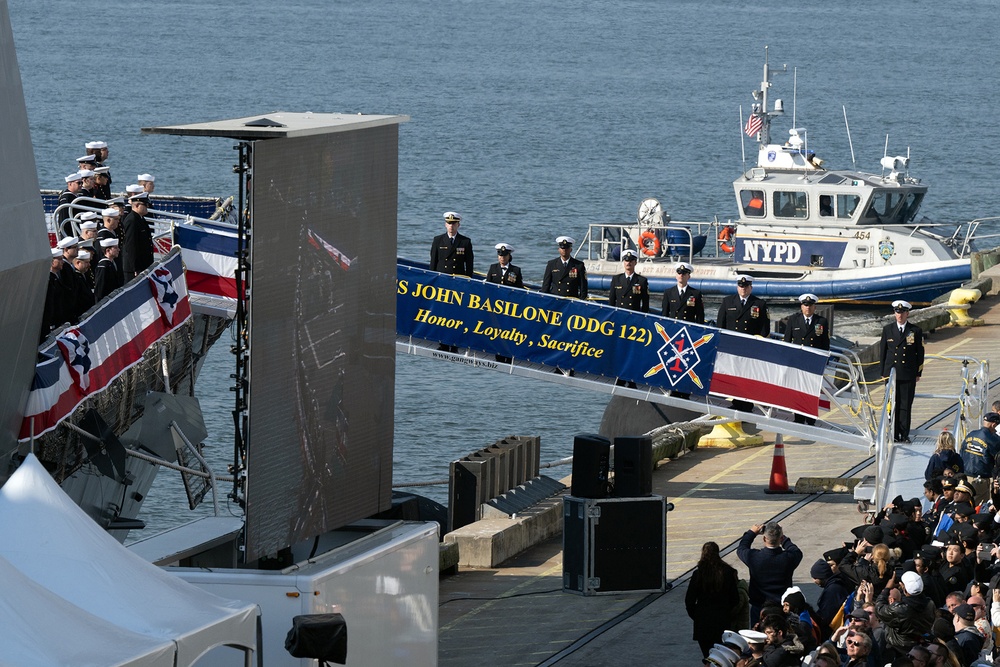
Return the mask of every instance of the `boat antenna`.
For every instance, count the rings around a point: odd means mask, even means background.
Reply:
[[[852,159],[852,167],[856,170],[856,164],[855,155],[853,147],[853,143],[849,126],[848,117],[846,111],[846,105],[842,106],[844,116],[845,124],[848,136]]]
[[[797,91],[797,67],[793,67],[793,111],[792,128],[797,127],[796,122],[796,113]]]
[[[889,134],[887,132],[885,141],[883,157],[887,157],[887,150],[889,138]],[[883,163],[882,172],[883,177],[885,172],[885,167]]]
[[[746,171],[745,137],[742,109],[742,104],[739,107],[739,131],[741,142],[741,151],[743,170],[744,174]]]

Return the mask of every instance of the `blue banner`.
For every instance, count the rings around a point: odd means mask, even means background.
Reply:
[[[720,332],[714,328],[598,304],[454,276],[399,264],[397,268],[397,334],[557,367],[699,395],[708,394]]]

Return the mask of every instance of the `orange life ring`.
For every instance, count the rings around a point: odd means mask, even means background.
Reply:
[[[652,230],[648,230],[639,235],[639,245],[641,252],[645,255],[653,257],[658,256],[661,248],[661,241]]]
[[[719,247],[724,253],[734,253],[734,244],[729,242],[732,238],[735,230],[732,226],[726,226],[721,228],[717,238],[720,242]]]

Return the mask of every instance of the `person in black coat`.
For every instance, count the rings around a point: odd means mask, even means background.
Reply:
[[[549,261],[546,265],[542,281],[541,292],[586,300],[588,296],[588,286],[585,266],[583,262],[570,256],[575,240],[567,236],[559,236],[556,240],[559,251],[559,257]]]
[[[830,350],[830,329],[828,320],[815,312],[818,299],[814,294],[806,293],[799,296],[800,312],[790,316],[786,324],[783,341],[795,344],[825,350]],[[795,423],[815,424],[816,420],[796,413],[793,419]]]
[[[82,177],[79,172],[75,172],[65,177],[66,187],[59,195],[57,203],[57,207],[72,203],[77,198],[82,187]],[[71,216],[72,212],[70,205],[56,212],[56,224],[63,227],[62,231],[64,235],[71,236],[74,230],[62,224]]]
[[[663,316],[699,324],[705,324],[704,305],[701,293],[698,289],[688,286],[689,279],[693,269],[692,264],[681,262],[676,265],[675,270],[677,277],[677,284],[664,292],[661,312]]]
[[[648,280],[643,276],[635,272],[638,255],[633,249],[626,249],[621,255],[624,267],[624,272],[613,276],[611,281],[608,300],[609,305],[645,313],[649,313],[649,295]]]
[[[779,600],[783,593],[792,586],[792,579],[794,571],[802,561],[803,553],[783,532],[781,526],[775,522],[753,525],[741,538],[737,551],[738,558],[747,566],[750,575],[749,584],[749,599],[751,607],[751,623],[756,623],[762,607],[767,600]],[[753,549],[752,545],[756,537],[764,534],[764,549]]]
[[[693,639],[698,642],[704,656],[708,656],[710,648],[720,641],[725,630],[734,628],[732,614],[739,600],[737,571],[721,559],[718,544],[714,542],[706,542],[702,548],[701,557],[689,583],[685,598],[685,605],[687,613],[693,622]]]
[[[894,440],[898,442],[909,442],[912,403],[914,399],[916,383],[920,378],[924,361],[923,331],[907,321],[911,305],[902,299],[892,303],[896,321],[883,327],[880,344],[881,376],[887,380],[892,369],[896,370],[896,406],[894,424]]]
[[[717,326],[722,329],[726,329],[747,334],[767,337],[770,332],[770,325],[766,301],[752,294],[752,277],[747,275],[739,275],[737,282],[737,294],[726,296],[723,300],[717,316]],[[753,403],[737,399],[732,401],[732,409],[748,412],[753,412]]]
[[[495,246],[498,256],[498,262],[491,265],[490,266],[486,276],[485,282],[505,285],[511,287],[520,288],[524,288],[521,269],[511,263],[513,247],[509,244],[505,243],[499,243]]]
[[[119,255],[120,249],[117,238],[107,238],[100,241],[100,247],[104,254],[97,264],[94,274],[95,278],[94,297],[97,302],[123,286],[115,261]]]
[[[472,276],[474,259],[473,246],[470,238],[458,233],[461,220],[461,216],[454,212],[446,212],[444,216],[446,229],[446,233],[435,237],[432,243],[430,254],[430,268],[435,271],[448,274]]]
[[[124,277],[126,283],[152,265],[154,260],[152,235],[148,224],[144,216],[148,210],[148,195],[141,193],[131,197],[129,201],[133,210],[127,215],[122,223],[124,242],[122,249]]]

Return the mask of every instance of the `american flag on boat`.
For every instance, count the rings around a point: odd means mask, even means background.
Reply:
[[[710,386],[710,393],[720,396],[744,399],[755,403],[793,411],[807,416],[816,417],[820,407],[820,396],[823,388],[824,372],[830,355],[828,351],[788,344],[781,342],[729,331],[721,331],[715,364]]]
[[[60,421],[72,413],[87,397],[104,389],[118,376],[139,362],[148,348],[185,322],[192,315],[180,254],[175,252],[153,268],[144,279],[135,281],[116,293],[79,324],[60,333],[55,341],[40,351],[42,359],[38,364],[27,402],[19,436],[22,441],[54,429]]]
[[[758,113],[753,112],[749,116],[745,125],[745,132],[748,136],[753,137],[761,130],[763,123],[762,116]]]

